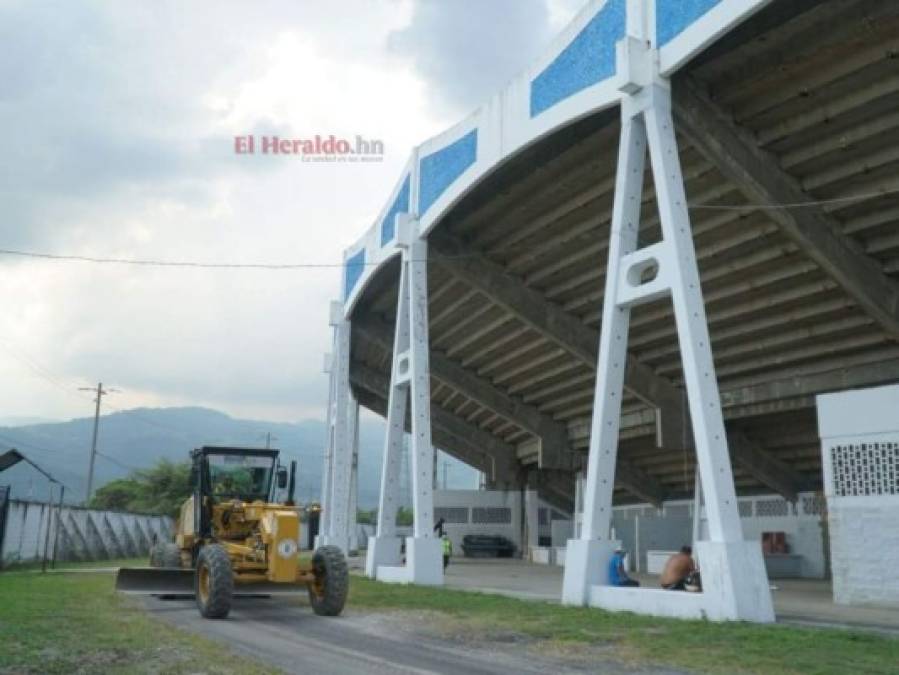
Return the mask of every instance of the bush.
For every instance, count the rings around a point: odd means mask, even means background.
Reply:
[[[89,504],[91,508],[166,515],[177,517],[181,505],[190,495],[192,490],[189,481],[190,466],[188,462],[175,463],[164,459],[158,462],[154,468],[132,471],[127,478],[110,481],[96,491]]]

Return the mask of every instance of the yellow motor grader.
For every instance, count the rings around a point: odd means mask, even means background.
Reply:
[[[296,463],[291,463],[288,486],[288,470],[278,464],[279,450],[218,447],[203,447],[192,451],[191,482],[193,493],[181,507],[173,542],[155,542],[150,553],[150,568],[120,568],[115,587],[125,593],[165,596],[194,595],[201,615],[212,620],[228,616],[234,595],[262,595],[308,591],[313,610],[319,615],[334,616],[342,612],[348,589],[348,575],[345,557],[337,546],[322,546],[315,551],[310,564],[303,565],[298,561],[299,514],[293,503]],[[287,487],[286,503],[273,503],[275,490]]]

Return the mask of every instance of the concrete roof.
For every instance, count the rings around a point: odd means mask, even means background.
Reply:
[[[821,489],[820,456],[814,401],[816,393],[899,381],[899,4],[886,0],[789,1],[769,4],[698,52],[672,77],[673,107],[714,354],[739,493],[774,490],[790,496],[803,489]],[[511,481],[536,468],[538,436],[549,459],[537,479],[542,488],[562,498],[573,495],[571,471],[579,466],[588,442],[619,129],[618,109],[612,106],[576,119],[509,156],[474,184],[440,215],[430,230],[429,305],[435,444],[477,466],[482,458],[512,456],[514,472],[493,477]],[[681,438],[655,439],[654,409],[630,392],[624,400],[616,500],[649,501],[693,492],[694,457]],[[400,264],[395,257],[375,269],[354,303],[351,380],[362,404],[383,413]],[[634,309],[629,340],[629,391],[649,392],[682,417],[682,372],[669,299]],[[650,244],[660,236],[650,175],[646,176],[641,243]]]

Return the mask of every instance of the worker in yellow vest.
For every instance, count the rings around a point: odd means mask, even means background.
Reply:
[[[452,554],[452,543],[448,535],[444,534],[441,538],[443,547],[443,566],[445,570],[449,563],[450,557]]]

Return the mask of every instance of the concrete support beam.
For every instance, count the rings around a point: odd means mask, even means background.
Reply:
[[[842,233],[839,221],[820,207],[808,206],[793,209],[777,207],[765,208],[765,205],[804,204],[814,201],[814,197],[805,192],[798,181],[782,169],[776,156],[758,146],[750,132],[736,124],[729,113],[716,104],[702,86],[692,78],[685,76],[675,81],[673,87],[673,113],[679,131],[685,135],[693,146],[742,192],[774,221],[787,236],[797,243],[806,254],[892,336],[899,337],[899,285],[885,274],[880,264],[866,255],[857,243]]]
[[[485,379],[469,371],[439,352],[431,352],[431,372],[434,377],[537,436],[542,443],[540,468],[572,470],[580,466],[581,456],[569,449],[567,427],[550,416],[506,393]],[[650,476],[625,460],[620,460],[615,478],[618,485],[638,497],[660,506],[664,496],[664,491],[661,485]],[[372,317],[354,319],[353,326],[369,340],[390,351],[390,329],[384,322]],[[573,495],[573,484],[562,493],[569,500]]]
[[[504,309],[574,357],[591,370],[596,370],[599,333],[546,299],[539,291],[529,287],[480,252],[472,250],[456,237],[436,232],[430,235],[429,242],[434,253],[432,260],[452,275],[478,290]],[[658,440],[661,447],[682,448],[684,441],[685,404],[682,392],[668,380],[659,376],[648,366],[640,362],[632,355],[627,356],[624,388],[660,412]]]
[[[432,431],[434,443],[449,454],[481,472],[490,475],[494,469],[494,464],[491,458],[476,448],[466,439],[452,435],[440,426],[435,424]],[[387,410],[387,401],[373,392],[357,386],[354,393],[360,404],[373,412],[382,416],[386,416]],[[411,434],[411,419],[407,416],[405,431]]]
[[[899,359],[891,359],[872,363],[840,368],[835,370],[794,376],[771,382],[730,389],[722,391],[721,396],[726,416],[729,408],[782,400],[841,390],[895,382],[899,381]]]
[[[472,372],[440,352],[432,351],[430,355],[431,373],[433,377],[537,437],[541,444],[539,464],[541,468],[572,469],[579,458],[570,450],[566,425],[539,411],[535,406],[527,404],[499,388],[486,379]],[[354,328],[368,340],[378,345],[388,353],[392,350],[391,329],[386,323],[374,317],[368,316],[354,320]]]
[[[661,484],[646,472],[625,460],[619,458],[616,463],[615,478],[615,484],[651,504],[660,508],[666,496],[666,490]]]
[[[741,430],[734,430],[728,433],[728,443],[732,459],[735,464],[750,474],[757,480],[793,503],[797,500],[799,492],[806,488],[805,482],[799,474],[791,469],[787,464],[774,457],[757,442],[751,439]]]
[[[436,404],[431,404],[431,412],[435,441],[443,450],[491,476],[494,481],[513,482],[518,471],[518,464],[513,447],[497,438],[447,411]],[[386,375],[355,361],[350,367],[350,381],[359,391],[361,404],[382,415],[386,413],[386,404],[389,382]],[[406,430],[411,428],[407,413]]]
[[[540,498],[554,507],[566,513],[573,514],[575,505],[575,473],[547,470],[542,470],[533,473],[533,483]]]

